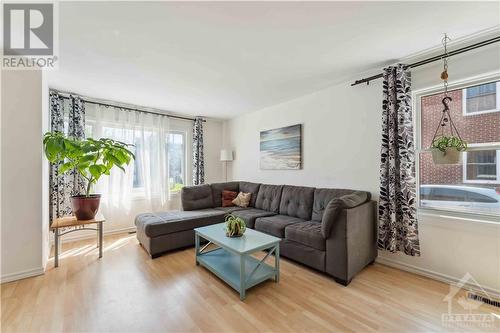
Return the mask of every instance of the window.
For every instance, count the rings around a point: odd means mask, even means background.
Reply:
[[[500,81],[481,83],[476,82],[469,84],[465,84],[448,92],[453,101],[449,104],[451,116],[462,137],[468,144],[467,152],[462,153],[462,163],[454,165],[434,165],[432,158],[432,154],[429,148],[442,113],[442,89],[438,89],[424,93],[416,93],[417,111],[417,124],[418,164],[417,177],[419,181],[419,207],[466,213],[492,215],[500,215],[500,112],[499,107]]]
[[[166,135],[165,155],[147,152],[144,155],[143,148],[143,143],[150,148],[154,147],[154,142],[158,141],[158,134],[143,128],[139,130],[134,130],[134,128],[122,128],[108,121],[105,125],[97,126],[95,120],[88,116],[86,124],[85,131],[86,137],[91,137],[96,134],[96,127],[99,127],[97,132],[102,136],[125,142],[133,143],[134,147],[132,148],[135,158],[133,165],[133,191],[135,196],[140,197],[144,195],[144,189],[145,183],[144,179],[145,171],[143,169],[147,162],[156,166],[157,157],[162,156],[167,156],[168,160],[167,164],[168,184],[171,193],[178,193],[187,183],[187,179],[188,151],[189,144],[187,140],[188,127],[183,123],[171,122],[173,127],[179,129],[170,131]],[[143,161],[145,155],[147,161]]]
[[[466,88],[463,89],[463,103],[462,107],[464,116],[473,115],[491,112],[500,112],[500,82],[491,82]]]
[[[143,164],[142,157],[143,154],[141,154],[142,146],[141,142],[138,140],[134,140],[134,151],[133,151],[135,156],[134,163],[133,187],[133,188],[138,189],[143,188],[144,186],[143,174],[142,167]]]
[[[186,185],[185,179],[186,175],[185,160],[185,148],[186,150],[185,141],[185,133],[181,132],[170,132],[168,135],[167,146],[168,151],[169,183],[169,188],[171,192],[179,192],[184,185]]]
[[[464,182],[475,183],[485,183],[500,184],[500,150],[482,150],[478,151],[473,151],[465,152],[463,161],[464,165]]]

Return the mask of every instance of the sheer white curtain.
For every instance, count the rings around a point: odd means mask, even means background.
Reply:
[[[115,107],[109,107],[86,103],[87,137],[99,138],[104,137],[135,145],[130,149],[136,154],[136,159],[127,166],[124,172],[117,168],[111,171],[110,176],[103,176],[95,186],[95,193],[102,194],[101,205],[101,210],[109,223],[107,229],[117,229],[133,227],[135,215],[142,212],[158,211],[178,208],[178,195],[171,196],[169,185],[169,152],[168,145],[170,126],[169,117],[138,111],[132,111]]]

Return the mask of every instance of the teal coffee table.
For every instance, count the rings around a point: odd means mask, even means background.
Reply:
[[[274,278],[275,282],[279,282],[279,243],[281,239],[248,228],[242,237],[230,238],[225,235],[225,224],[223,223],[194,229],[195,235],[196,265],[200,264],[205,267],[224,281],[240,293],[240,299],[244,301],[246,290],[268,279]],[[261,261],[255,258],[250,254],[268,249],[268,252]],[[275,256],[275,263],[273,267],[264,262],[273,252]],[[200,249],[200,238],[206,239],[209,242]],[[207,248],[212,244],[216,245],[216,248]]]

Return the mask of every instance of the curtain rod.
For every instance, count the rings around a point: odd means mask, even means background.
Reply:
[[[500,36],[498,36],[493,38],[480,42],[452,51],[448,52],[449,57],[463,53],[472,50],[485,46],[498,42],[500,42]],[[407,68],[414,68],[420,66],[440,60],[444,58],[446,54],[442,54],[433,57],[416,62],[408,65]],[[366,82],[368,86],[370,81],[384,77],[382,73],[375,75],[365,78],[357,80],[350,85],[353,86]]]
[[[118,105],[108,104],[109,103],[98,102],[90,100],[80,97],[85,103],[87,103],[104,106],[107,107],[111,107],[123,109],[133,111],[137,111],[147,113],[164,116],[171,118],[173,118],[191,121],[195,121],[195,118],[185,117],[167,114],[146,110],[139,109],[135,108],[126,107]],[[61,98],[65,99],[69,99],[69,96],[64,95],[67,93],[58,92],[60,91],[55,90],[60,96]],[[202,118],[202,122],[206,122],[206,120]]]

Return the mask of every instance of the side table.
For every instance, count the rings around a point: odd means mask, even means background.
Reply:
[[[54,266],[58,267],[59,265],[60,237],[66,234],[77,231],[86,230],[92,230],[97,231],[98,238],[99,258],[102,258],[103,229],[103,224],[105,220],[104,216],[99,212],[93,219],[89,220],[79,220],[74,216],[66,216],[59,218],[54,219],[54,220],[50,227],[54,234],[55,249],[55,253]],[[97,228],[90,228],[86,226],[90,224],[97,224]],[[62,228],[71,228],[70,230],[61,232]]]

